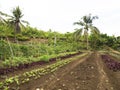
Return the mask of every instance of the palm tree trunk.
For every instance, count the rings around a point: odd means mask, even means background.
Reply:
[[[21,32],[19,24],[19,19],[17,22],[16,20],[15,27],[15,31],[17,34]]]
[[[16,29],[14,29],[14,42],[18,44],[17,33]]]

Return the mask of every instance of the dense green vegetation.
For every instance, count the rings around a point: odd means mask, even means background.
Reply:
[[[66,55],[68,53],[76,52],[84,50],[95,50],[106,49],[106,47],[110,47],[117,50],[120,50],[120,37],[110,36],[109,36],[106,34],[101,34],[100,32],[92,23],[94,19],[97,19],[97,16],[93,16],[89,15],[87,16],[83,16],[80,22],[76,22],[73,24],[77,24],[81,26],[81,28],[76,30],[75,32],[69,32],[62,34],[58,32],[53,32],[50,28],[50,30],[46,32],[42,30],[40,30],[36,28],[30,27],[28,22],[20,19],[24,16],[23,15],[22,12],[19,7],[17,7],[13,9],[12,13],[13,15],[11,16],[6,14],[2,12],[0,12],[0,57],[0,63],[1,61],[0,67],[7,67],[19,65],[19,64],[35,62],[40,60],[49,61],[49,59],[53,57],[57,57],[57,55],[61,55],[62,54]],[[20,23],[22,22],[27,23],[26,27],[22,24]],[[88,33],[89,30],[91,30],[91,33]],[[82,31],[84,31],[84,35],[83,36]],[[86,44],[87,41],[87,46]]]

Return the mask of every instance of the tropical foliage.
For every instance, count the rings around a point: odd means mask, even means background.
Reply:
[[[77,22],[74,22],[74,25],[76,25],[76,24],[81,26],[81,28],[79,29],[74,29],[76,30],[75,33],[74,33],[76,38],[79,38],[82,34],[83,33],[84,33],[84,37],[87,43],[86,47],[87,47],[88,50],[88,46],[89,40],[88,42],[88,37],[89,33],[88,35],[89,30],[91,30],[92,34],[96,35],[94,34],[99,34],[99,29],[98,31],[97,27],[93,26],[93,21],[94,19],[98,19],[98,17],[96,16],[91,16],[91,14],[90,14],[86,16],[84,16],[81,18],[82,19]]]
[[[120,37],[110,36],[109,36],[106,34],[101,34],[97,27],[94,26],[92,21],[98,18],[97,16],[93,16],[90,14],[86,16],[83,16],[80,21],[73,23],[76,25],[78,25],[82,27],[74,32],[69,32],[62,34],[58,32],[53,32],[50,28],[50,30],[45,32],[45,31],[34,28],[27,25],[23,27],[20,26],[23,26],[22,22],[27,23],[27,24],[29,23],[21,19],[23,16],[23,14],[20,8],[18,7],[17,7],[13,9],[12,14],[14,15],[8,15],[2,12],[0,12],[0,57],[0,61],[2,65],[0,65],[2,67],[7,66],[7,64],[10,68],[10,64],[12,66],[18,65],[24,62],[24,63],[28,63],[35,62],[42,59],[43,60],[48,61],[49,58],[56,57],[59,55],[67,53],[76,52],[81,51],[86,49],[91,50],[98,50],[103,49],[107,47],[111,47],[112,48],[120,51]],[[14,41],[14,35],[17,40],[17,43],[15,42]]]

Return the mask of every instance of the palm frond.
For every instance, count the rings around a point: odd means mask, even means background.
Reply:
[[[79,25],[79,22],[74,22],[73,25]]]
[[[82,20],[83,18],[83,22],[88,23],[88,19],[87,16],[83,16]]]
[[[74,22],[73,25],[77,25],[84,26],[86,24],[84,22],[80,21],[78,22]]]
[[[0,23],[4,24],[6,21],[7,20],[3,19],[0,15]]]
[[[29,24],[29,22],[24,20],[21,20],[21,22],[26,23],[28,26]]]
[[[93,26],[90,27],[91,31],[91,34],[99,35],[100,33],[99,29],[97,27]]]
[[[20,27],[25,30],[26,28],[20,21]]]
[[[98,16],[94,16],[93,15],[92,20],[97,19],[98,19]]]
[[[14,17],[7,14],[0,11],[0,15],[7,17]]]
[[[77,30],[73,33],[74,37],[74,38],[79,39],[82,35],[83,28],[82,30],[82,28],[80,29],[74,29]]]
[[[15,8],[14,8],[12,12],[14,17],[17,19],[20,19],[23,15],[21,9],[20,10],[19,6]]]

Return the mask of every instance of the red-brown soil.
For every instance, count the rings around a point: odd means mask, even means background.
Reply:
[[[40,77],[39,79],[30,81],[30,82],[25,83],[20,85],[20,89],[17,90],[120,90],[120,71],[114,71],[109,69],[103,61],[101,57],[101,54],[97,52],[92,53],[88,54],[88,56],[80,58],[76,60],[74,60],[68,64],[60,68],[54,72],[50,73]],[[46,65],[42,66],[37,66],[34,68],[33,67],[19,72],[17,70],[15,73],[11,74],[12,76],[16,74],[18,75],[23,73],[22,72],[28,71],[34,69],[41,68],[42,67],[46,67]],[[114,58],[110,56],[110,58],[117,59],[115,58]],[[50,64],[54,63],[56,62],[53,62]]]
[[[51,64],[51,63],[56,61],[58,58],[62,60],[67,59],[65,58],[69,58],[80,54],[83,52],[77,52],[77,53],[65,55],[66,56],[61,56],[53,58],[51,58],[50,57],[49,62],[42,61],[32,62],[33,63],[19,64],[18,66],[14,66],[9,68],[0,68],[0,76],[3,75],[9,74],[10,73],[14,73],[16,71],[27,69],[32,69],[30,68],[37,66],[37,65],[41,66],[39,65]]]
[[[74,60],[74,61],[64,66],[53,73],[50,73],[46,75],[41,77],[40,79],[34,80],[20,86],[20,90],[120,90],[120,72],[115,72],[111,70],[109,70],[101,59],[99,53],[92,53],[86,57],[78,60]]]

